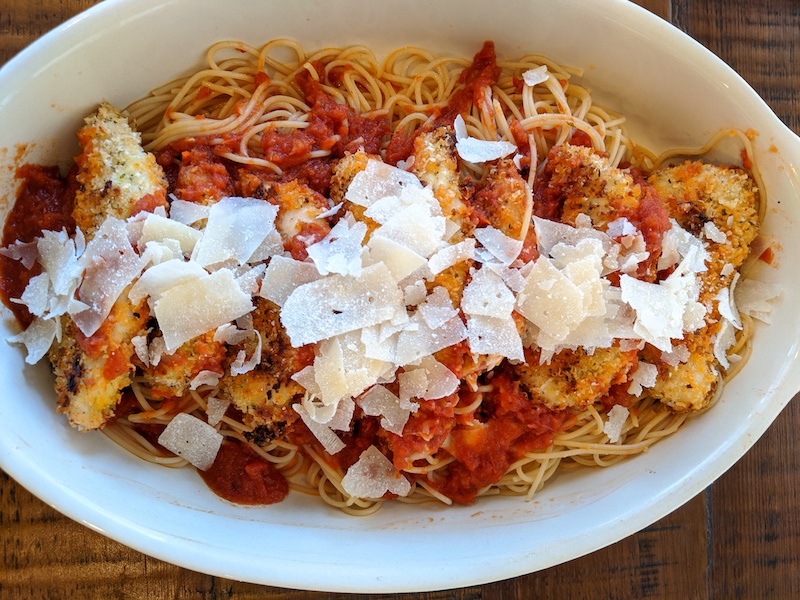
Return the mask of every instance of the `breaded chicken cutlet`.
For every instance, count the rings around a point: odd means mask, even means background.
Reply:
[[[72,425],[85,431],[102,427],[113,415],[123,390],[130,385],[135,369],[132,338],[145,335],[149,313],[145,300],[133,306],[124,290],[115,303],[107,319],[95,333],[87,338],[69,318],[64,320],[61,340],[52,346],[49,356],[56,378],[55,382],[59,411],[66,414]],[[162,171],[153,157],[142,149],[139,134],[132,130],[127,120],[109,104],[102,104],[96,113],[86,119],[86,124],[77,135],[83,151],[76,159],[78,188],[73,213],[75,222],[89,241],[107,217],[126,218],[138,212],[166,204],[166,182]]]
[[[690,353],[688,361],[673,367],[658,360],[659,374],[655,387],[649,393],[677,411],[692,411],[704,409],[713,397],[719,381],[719,374],[715,365],[714,343],[721,327],[719,310],[714,299],[719,291],[729,287],[735,273],[747,258],[752,243],[759,231],[759,195],[752,177],[740,168],[712,165],[694,161],[660,170],[652,174],[649,181],[666,201],[672,217],[684,228],[698,237],[704,236],[709,257],[706,270],[699,275],[701,284],[699,301],[708,307],[704,326],[697,331],[686,335],[684,342]],[[706,234],[709,222],[716,231]]]
[[[560,351],[543,365],[533,361],[512,367],[520,378],[520,383],[532,399],[554,408],[584,407],[604,398],[613,386],[627,383],[640,359],[659,367],[656,385],[644,391],[678,412],[702,410],[711,399],[720,379],[713,347],[721,325],[715,295],[730,284],[735,270],[741,266],[758,231],[758,194],[752,179],[743,169],[692,162],[652,173],[646,182],[635,178],[625,170],[612,167],[604,157],[588,148],[576,146],[561,146],[551,150],[548,178],[537,190],[535,212],[554,220],[574,224],[578,214],[589,215],[594,227],[602,230],[621,214],[638,224],[647,221],[652,227],[655,202],[661,203],[660,222],[666,216],[703,241],[709,256],[705,270],[699,274],[699,300],[707,309],[704,326],[674,342],[688,349],[689,359],[673,367],[662,359],[660,351],[648,345],[641,352],[623,351],[617,345],[588,352],[582,349]],[[647,244],[650,254],[646,271],[639,269],[639,277],[655,277],[661,242],[665,228],[662,224],[660,234]],[[643,201],[652,204],[645,217],[636,213]],[[709,239],[706,222],[712,224],[714,231]]]

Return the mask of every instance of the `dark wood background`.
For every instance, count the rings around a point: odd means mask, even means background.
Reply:
[[[800,509],[797,498],[800,482],[800,403],[791,403],[753,449],[719,480],[681,508],[642,531],[593,554],[544,571],[496,583],[447,591],[415,594],[347,596],[353,598],[499,600],[531,598],[583,599],[588,598],[779,598],[800,598]],[[0,471],[0,599],[169,598],[238,599],[319,599],[333,595],[258,586],[219,578],[183,569],[136,552],[60,515]],[[639,4],[675,24],[724,59],[754,87],[789,127],[800,133],[800,2],[793,0],[638,0]],[[0,0],[0,65],[39,36],[97,0]]]

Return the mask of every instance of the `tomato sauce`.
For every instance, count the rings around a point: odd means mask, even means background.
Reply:
[[[58,168],[27,164],[17,170],[16,177],[23,182],[16,201],[8,215],[3,228],[1,247],[9,246],[16,241],[31,242],[45,230],[59,231],[65,228],[69,234],[74,233],[75,225],[71,215],[74,204],[76,184],[73,171],[65,178],[60,175]],[[20,262],[0,254],[0,296],[3,302],[12,312],[23,327],[27,327],[33,319],[26,306],[9,301],[21,296],[30,279],[41,272],[40,266],[36,263],[29,270]]]
[[[493,42],[487,40],[480,50],[476,53],[470,66],[459,75],[458,85],[462,86],[452,94],[447,104],[432,121],[410,133],[399,130],[395,131],[390,140],[385,155],[385,160],[388,164],[395,165],[401,160],[405,160],[413,153],[414,141],[419,134],[447,125],[452,126],[456,117],[467,113],[472,105],[480,106],[484,105],[484,89],[497,83],[501,71],[496,62],[496,56]],[[486,112],[493,113],[492,105],[482,107]]]
[[[479,106],[484,105],[484,89],[497,83],[501,71],[496,62],[496,55],[493,42],[487,40],[473,58],[472,64],[459,75],[458,83],[463,86],[452,94],[447,106],[440,115],[443,124],[452,124],[457,116],[465,114],[472,105]]]
[[[375,154],[379,152],[382,139],[390,133],[389,121],[383,116],[365,116],[356,114],[354,110],[348,106],[337,103],[324,89],[322,83],[314,79],[308,71],[303,71],[296,77],[295,82],[303,93],[310,107],[307,128],[285,132],[267,128],[262,134],[261,143],[266,159],[282,169],[287,169],[301,165],[309,159],[312,152],[319,150],[330,151],[332,156],[336,158],[343,156],[347,152],[353,152],[362,147],[366,153]],[[324,66],[315,62],[316,73],[324,73]]]
[[[649,256],[638,265],[637,277],[647,281],[652,281],[656,279],[658,261],[661,255],[663,236],[671,227],[668,209],[664,201],[638,170],[631,169],[635,184],[641,186],[642,196],[637,207],[633,211],[623,210],[619,211],[619,216],[627,218],[641,232]]]
[[[214,462],[207,471],[197,470],[208,487],[217,495],[231,502],[247,505],[265,505],[281,502],[288,493],[288,482],[273,464],[263,458],[243,442],[231,440],[224,440]]]
[[[421,401],[419,409],[410,415],[409,419],[404,428],[402,437],[392,433],[387,434],[389,448],[393,455],[393,462],[396,468],[401,470],[412,466],[414,454],[433,454],[438,450],[454,426],[454,408],[458,400],[457,393],[441,399]]]
[[[575,418],[571,411],[554,411],[540,404],[533,404],[508,373],[501,373],[491,379],[492,391],[485,393],[479,410],[475,417],[482,423],[478,426],[458,427],[451,432],[447,451],[457,459],[448,466],[448,473],[445,481],[433,484],[436,489],[457,503],[468,504],[474,502],[477,492],[483,488],[500,480],[512,463],[527,452],[545,449],[553,444],[554,434],[569,427]]]

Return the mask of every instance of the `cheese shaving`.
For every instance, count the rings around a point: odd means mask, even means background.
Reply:
[[[212,426],[215,426],[222,421],[230,405],[229,401],[219,398],[216,396],[209,396],[207,399],[207,405],[206,412],[208,424]]]
[[[404,310],[402,296],[390,271],[385,265],[379,263],[365,268],[358,277],[334,275],[299,286],[288,296],[281,312],[281,321],[295,346],[318,342],[346,332],[353,331],[391,319],[398,310]],[[308,307],[315,307],[310,312]]]
[[[201,266],[206,267],[227,262],[232,260],[239,264],[244,264],[259,247],[274,226],[278,208],[267,202],[251,198],[226,197],[211,206],[202,238],[196,244],[192,258]]]
[[[130,243],[125,223],[115,218],[107,218],[98,229],[80,259],[80,264],[83,269],[83,278],[76,298],[87,306],[85,310],[70,313],[74,322],[85,336],[90,336],[98,330],[123,290],[137,277],[144,267],[143,262]]]
[[[488,141],[468,136],[463,117],[460,115],[455,118],[456,144],[456,149],[460,157],[465,161],[477,164],[488,162],[507,156],[517,151],[517,146],[511,142],[503,141]]]
[[[371,446],[361,454],[358,461],[350,467],[342,480],[342,487],[352,497],[368,499],[378,499],[389,493],[399,496],[406,496],[410,491],[411,487],[409,482],[394,467],[391,463],[375,446]]]
[[[734,293],[736,305],[740,314],[748,315],[765,323],[771,323],[772,317],[773,303],[783,296],[783,290],[779,285],[751,279],[745,279],[737,283]]]
[[[214,462],[223,438],[212,426],[187,413],[178,413],[170,421],[157,440],[164,448],[185,459],[200,470],[208,470]]]
[[[323,239],[307,248],[308,255],[314,262],[319,273],[324,276],[333,273],[357,276],[361,273],[362,267],[361,255],[362,251],[362,242],[366,234],[367,228],[363,222],[356,222],[349,214],[349,218],[340,219],[327,235]]]
[[[604,423],[603,432],[608,436],[611,443],[616,443],[620,440],[624,427],[629,415],[629,410],[621,405],[616,405],[609,410],[607,421]]]
[[[56,319],[45,319],[37,318],[23,331],[16,335],[9,338],[9,343],[21,344],[25,345],[27,352],[25,362],[29,364],[35,364],[45,356],[60,330],[60,322]]]
[[[250,312],[253,308],[250,296],[244,294],[236,283],[233,273],[228,269],[221,269],[213,273],[172,287],[161,294],[155,302],[153,310],[163,335],[167,351],[173,351],[188,340],[236,319]]]
[[[527,86],[533,87],[536,85],[546,82],[549,76],[548,70],[546,64],[532,69],[527,70],[522,74],[523,80]]]
[[[312,419],[305,407],[301,404],[295,404],[291,406],[300,416],[302,420],[326,451],[332,456],[342,450],[345,446],[344,442],[326,425],[318,423]]]
[[[358,404],[367,416],[381,416],[381,427],[386,430],[397,435],[401,435],[410,415],[411,409],[400,405],[400,398],[382,385],[375,385],[357,399]]]

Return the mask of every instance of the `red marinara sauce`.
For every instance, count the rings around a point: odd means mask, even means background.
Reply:
[[[213,464],[207,471],[197,470],[206,484],[216,495],[234,503],[248,505],[265,505],[281,502],[288,494],[288,482],[275,466],[260,456],[247,445],[238,441],[224,440]]]
[[[438,490],[459,504],[469,504],[475,501],[477,492],[483,488],[500,480],[512,463],[527,452],[545,449],[553,444],[555,434],[569,427],[574,421],[574,414],[568,410],[557,411],[532,402],[508,373],[500,373],[491,380],[493,390],[486,393],[476,417],[482,423],[481,427],[456,427],[450,434],[451,443],[448,451],[456,458],[456,462],[451,463],[445,481],[434,484]]]
[[[29,164],[25,164],[18,169],[15,176],[23,181],[15,203],[10,211],[4,224],[0,246],[5,247],[17,241],[28,243],[32,241],[46,230],[59,231],[65,228],[69,234],[74,233],[75,223],[71,216],[75,195],[75,178],[71,173],[66,179],[60,175],[58,168]],[[10,302],[11,298],[20,298],[30,279],[41,272],[39,265],[35,263],[29,270],[20,262],[0,254],[0,298],[25,328],[32,322],[32,316],[24,305]]]

